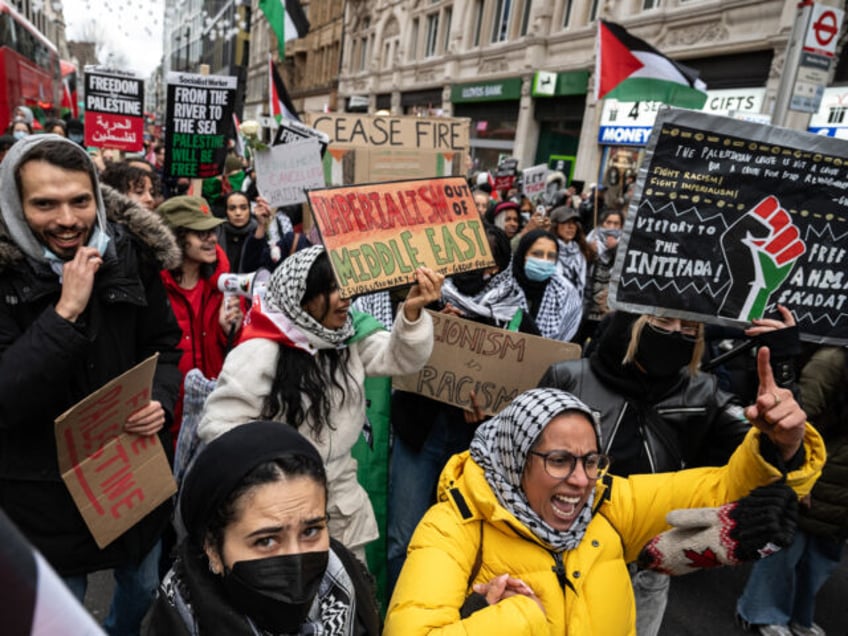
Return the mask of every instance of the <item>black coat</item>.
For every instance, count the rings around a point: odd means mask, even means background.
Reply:
[[[59,475],[53,420],[84,397],[154,353],[159,353],[152,395],[171,415],[177,395],[180,377],[177,365],[181,352],[176,348],[180,333],[158,273],[162,266],[174,266],[174,256],[180,254],[172,236],[157,217],[103,188],[110,219],[121,219],[122,224],[110,223],[111,243],[104,262],[96,275],[92,298],[77,323],[67,322],[54,311],[61,291],[58,278],[47,266],[24,259],[0,233],[0,297],[4,298],[0,306],[0,506],[63,577],[138,561],[147,553],[168,522],[172,505],[165,503],[104,549],[98,548]],[[171,449],[167,423],[160,436],[167,451]]]
[[[644,450],[645,466],[640,472],[661,472],[674,471],[687,467],[724,464],[744,437],[750,427],[739,405],[735,403],[731,395],[719,390],[715,376],[699,373],[689,378],[683,371],[677,386],[652,404],[629,400],[604,384],[592,368],[587,358],[557,363],[551,366],[541,380],[538,386],[558,388],[573,393],[600,416],[603,451],[612,457],[611,472],[618,475],[615,462],[617,456],[631,455],[634,449],[622,447],[623,444],[642,443]],[[640,429],[635,436],[632,431],[622,431],[622,421],[638,421]],[[630,418],[627,411],[640,411],[640,417]]]

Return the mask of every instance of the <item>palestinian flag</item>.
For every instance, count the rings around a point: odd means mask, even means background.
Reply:
[[[77,87],[77,67],[72,63],[64,60],[60,60],[63,88],[63,93],[61,103],[61,107],[63,111],[68,113],[73,119],[79,117]]]
[[[620,25],[599,19],[595,77],[595,99],[612,98],[622,101],[659,101],[669,105],[695,109],[702,109],[707,97],[705,83],[698,78],[698,72],[670,59],[642,40],[631,35]]]
[[[283,119],[297,121],[301,121],[297,115],[296,110],[281,77],[271,56],[269,54],[269,98],[270,102],[269,109],[271,116],[275,118],[278,123]]]
[[[310,24],[298,0],[259,0],[259,5],[277,39],[279,58],[282,62],[285,57],[285,43],[289,40],[304,37],[309,30]]]

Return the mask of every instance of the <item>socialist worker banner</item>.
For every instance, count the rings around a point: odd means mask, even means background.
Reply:
[[[330,257],[342,298],[415,283],[415,269],[426,266],[447,276],[460,272],[491,267],[494,263],[481,218],[475,206],[466,180],[460,176],[310,190],[308,197],[314,219]]]
[[[611,305],[629,311],[654,313],[720,324],[743,326],[755,318],[774,314],[779,303],[793,310],[804,340],[848,345],[848,141],[691,111],[665,109],[658,116],[639,176],[617,256],[610,287]]]
[[[143,147],[144,117],[143,109],[144,99],[144,81],[137,75],[131,72],[89,65],[84,70],[85,101],[84,142],[87,146],[115,149],[133,152],[141,151]]]
[[[167,74],[167,110],[166,119],[168,127],[165,151],[165,175],[174,177],[205,178],[218,176],[222,173],[228,150],[227,141],[234,136],[233,111],[236,94],[237,80],[236,76],[219,76],[172,72]]]

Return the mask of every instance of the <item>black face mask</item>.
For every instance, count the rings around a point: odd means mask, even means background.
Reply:
[[[695,342],[686,338],[678,332],[662,333],[657,331],[646,324],[641,331],[640,338],[635,357],[636,360],[648,376],[663,378],[673,376],[679,373],[681,369],[689,364],[692,358]]]
[[[476,271],[463,272],[453,275],[451,279],[459,292],[464,295],[473,297],[482,291],[491,276],[484,273],[484,270],[474,270]]]
[[[223,578],[223,584],[234,607],[247,616],[263,629],[275,633],[298,633],[307,616],[326,570],[328,561],[328,550],[236,562]]]

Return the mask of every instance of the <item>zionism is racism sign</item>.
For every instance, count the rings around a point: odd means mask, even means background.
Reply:
[[[765,315],[773,315],[777,303],[792,309],[804,340],[848,345],[848,142],[786,129],[683,110],[667,109],[658,115],[644,160],[618,252],[609,290],[613,307],[728,325],[744,325]]]

